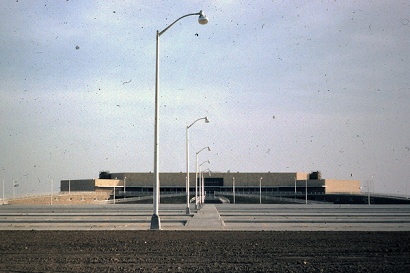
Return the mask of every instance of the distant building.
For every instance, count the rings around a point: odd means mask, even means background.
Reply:
[[[323,179],[320,172],[305,173],[297,172],[282,173],[260,172],[247,173],[243,172],[203,172],[205,192],[210,193],[227,191],[232,192],[235,186],[235,191],[242,192],[253,192],[257,191],[285,193],[288,192],[307,192],[313,194],[330,194],[339,193],[360,194],[360,180],[345,180]],[[101,172],[98,179],[66,180],[61,181],[61,192],[74,191],[112,191],[114,188],[118,191],[137,192],[153,192],[154,173],[117,173]],[[160,192],[185,192],[186,188],[186,173],[178,172],[180,173],[160,173]],[[195,192],[196,173],[190,173],[190,192]]]

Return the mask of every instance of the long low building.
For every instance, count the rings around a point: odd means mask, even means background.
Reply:
[[[316,194],[326,194],[343,193],[356,194],[360,193],[360,180],[348,180],[322,179],[320,172],[303,173],[299,172],[278,173],[270,172],[255,172],[251,173],[239,172],[203,172],[204,190],[208,193],[230,191],[245,191],[250,192],[263,190],[265,192],[306,192]],[[152,172],[144,173],[136,173],[132,172],[122,173],[118,173],[100,172],[98,179],[64,180],[61,181],[61,191],[114,191],[139,192],[153,192],[153,187],[154,175]],[[184,192],[186,189],[186,173],[180,172],[178,173],[160,173],[159,175],[161,192]],[[195,191],[195,181],[200,181],[196,173],[190,173],[189,176],[191,192]]]

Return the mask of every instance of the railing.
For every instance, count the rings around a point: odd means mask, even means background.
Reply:
[[[140,196],[152,196],[153,194],[153,192],[133,191],[120,191],[116,192],[116,195],[135,196],[135,197]],[[186,195],[185,191],[173,191],[165,192],[161,191],[160,194],[163,195],[171,195],[171,194],[184,196]],[[112,192],[111,195],[113,194]]]
[[[112,204],[113,203],[126,203],[136,201],[144,200],[148,200],[153,198],[152,193],[148,195],[144,195],[132,197],[125,197],[127,198],[121,197],[115,198],[115,200],[113,199],[106,200],[106,203]],[[159,194],[162,196],[164,195],[167,197],[175,197],[186,196],[186,194],[184,193],[168,193],[164,194],[163,193]]]
[[[303,192],[297,191],[299,192],[288,192],[272,191],[266,192],[262,191],[262,196],[284,196],[282,195],[289,196],[296,196],[294,195],[301,196],[305,196],[305,193]],[[235,195],[255,195],[259,196],[261,192],[257,191],[235,191]],[[233,195],[233,192],[231,191],[221,191],[219,192],[215,192],[215,194],[224,195]],[[315,193],[308,193],[308,195],[316,194],[320,194],[321,195],[325,193],[319,193],[313,192]]]
[[[263,200],[285,201],[287,202],[294,203],[299,203],[303,204],[307,201],[303,199],[292,198],[292,196],[305,196],[305,193],[299,192],[296,193],[292,192],[272,192],[272,195],[271,193],[267,194],[263,194],[261,195]],[[252,198],[259,198],[260,194],[259,192],[250,192],[246,193],[242,192],[235,192],[235,196],[245,197]],[[233,192],[214,192],[215,197],[216,196],[234,196]],[[310,204],[318,204],[327,203],[327,202],[312,200],[308,200],[309,205]],[[310,195],[309,192],[308,195]]]
[[[410,195],[394,194],[390,194],[392,193],[386,194],[374,193],[370,192],[370,196],[373,197],[389,198],[402,199],[406,200],[410,199],[409,196]],[[367,197],[369,193],[364,191],[359,194]]]

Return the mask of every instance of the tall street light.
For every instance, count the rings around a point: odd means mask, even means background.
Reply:
[[[261,199],[262,191],[262,181],[263,177],[260,177],[260,179],[259,183],[260,181],[259,186],[259,200],[261,205],[262,203],[262,199],[261,201],[262,197]]]
[[[159,130],[158,126],[159,116],[159,80],[159,37],[178,21],[183,18],[194,15],[199,15],[198,22],[203,25],[208,23],[208,19],[202,11],[201,12],[188,14],[181,17],[176,20],[171,24],[167,27],[161,31],[157,30],[156,35],[156,64],[155,87],[155,119],[154,154],[154,173],[153,196],[153,214],[151,219],[151,223],[150,230],[160,230],[161,226],[159,214],[159,192],[160,188],[159,181]]]
[[[186,167],[187,171],[186,182],[186,200],[187,204],[186,213],[187,215],[190,214],[190,210],[189,193],[190,180],[189,175],[189,128],[194,125],[197,121],[201,120],[205,120],[205,123],[209,123],[209,121],[207,117],[203,117],[196,120],[188,126],[186,128]]]
[[[196,153],[196,167],[195,184],[195,197],[196,209],[198,209],[198,154],[203,151],[203,150],[208,149],[208,151],[211,151],[210,147],[205,147],[203,148],[197,152]]]

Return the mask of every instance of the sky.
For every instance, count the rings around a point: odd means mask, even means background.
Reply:
[[[59,182],[63,179],[97,178],[100,171],[121,172],[153,172],[155,81],[155,35],[181,16],[203,10],[210,20],[206,25],[197,24],[198,15],[181,19],[160,37],[159,124],[159,172],[186,172],[186,126],[205,115],[211,122],[198,121],[189,129],[190,171],[195,171],[195,153],[208,145],[212,150],[199,153],[199,162],[210,160],[209,169],[222,172],[303,172],[320,171],[325,179],[359,179],[365,192],[369,183],[371,192],[407,195],[410,173],[410,45],[410,3],[406,1],[275,1],[197,0],[165,1],[4,0],[0,2],[0,177],[5,183],[5,196],[33,194],[59,191]]]

